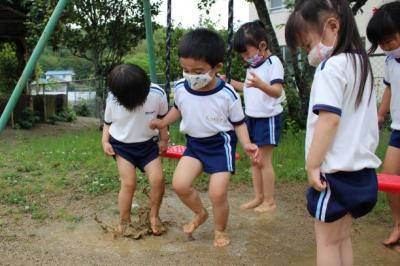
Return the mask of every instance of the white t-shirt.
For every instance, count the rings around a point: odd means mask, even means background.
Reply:
[[[174,93],[175,107],[182,113],[182,119],[180,125],[180,131],[192,137],[201,138],[213,136],[219,133],[234,130],[234,125],[238,125],[244,123],[244,115],[240,98],[231,86],[218,78],[216,88],[206,92],[198,91],[191,89],[186,81],[182,79],[175,84]]]
[[[253,87],[244,87],[244,92],[245,112],[247,116],[258,118],[265,118],[275,116],[279,114],[283,111],[282,102],[282,97],[276,98],[270,96],[261,90],[257,88]],[[249,67],[246,74],[246,81],[250,77],[250,73],[254,73],[262,80],[268,84],[271,85],[278,83],[284,84],[284,70],[281,62],[277,56],[271,56],[266,59],[264,63],[259,66],[255,68]]]
[[[339,171],[357,171],[366,168],[377,168],[381,163],[375,153],[379,140],[379,133],[377,117],[377,111],[375,91],[371,89],[371,77],[369,76],[366,83],[362,99],[357,109],[355,107],[355,103],[359,86],[360,75],[360,61],[357,57],[357,75],[355,73],[350,55],[343,53],[332,57],[319,65],[314,76],[310,97],[306,137],[306,157],[307,157],[320,110],[336,113],[340,116],[340,121],[332,144],[325,156],[325,158],[321,166],[321,173],[333,173]]]
[[[389,86],[390,86],[391,92],[390,110],[392,121],[391,128],[395,130],[400,130],[400,58],[387,57],[385,64],[385,72],[384,83]]]
[[[149,124],[151,120],[160,116],[164,116],[168,111],[168,105],[166,95],[163,89],[155,84],[151,84],[150,91],[144,104],[131,111],[129,111],[124,107],[118,103],[111,92],[110,92],[106,101],[106,107],[104,117],[105,123],[110,125],[109,133],[112,137],[121,142],[126,143],[135,143],[147,141],[153,137],[158,135],[158,130],[154,130],[150,129]]]

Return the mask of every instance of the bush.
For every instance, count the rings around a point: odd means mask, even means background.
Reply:
[[[32,108],[28,108],[30,107],[26,108],[22,111],[21,117],[17,124],[17,126],[18,128],[29,129],[33,127],[40,119],[40,117],[36,115]]]
[[[56,118],[57,121],[66,122],[72,122],[76,120],[77,118],[76,112],[70,108],[66,108],[68,109],[63,109],[61,112],[57,113]]]
[[[76,113],[76,115],[81,116],[87,117],[90,116],[91,113],[89,107],[88,102],[84,100],[81,100],[78,104],[74,106],[74,110]]]

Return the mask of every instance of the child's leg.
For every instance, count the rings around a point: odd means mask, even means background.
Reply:
[[[323,266],[336,265],[346,266],[349,265],[353,265],[353,258],[351,241],[350,234],[351,232],[352,218],[349,213],[340,219],[331,223],[327,223],[316,220],[315,223],[315,228],[317,248],[317,265]]]
[[[388,238],[382,242],[386,245],[390,245],[395,243],[400,240],[400,193],[388,193],[389,204],[391,209],[394,223],[394,226],[392,231]],[[391,174],[396,175],[400,175],[400,149],[392,146],[388,146],[384,162],[383,173]]]
[[[136,186],[136,178],[135,167],[128,161],[120,156],[116,155],[116,159],[119,173],[121,182],[121,186],[120,191],[118,197],[118,203],[120,214],[120,218],[121,224],[125,224],[130,223],[131,208],[132,200]]]
[[[243,209],[249,209],[254,208],[258,206],[262,203],[264,199],[263,184],[261,169],[258,165],[252,164],[252,175],[253,189],[255,193],[255,198],[252,200],[241,205],[240,208]]]
[[[263,190],[263,200],[262,204],[255,208],[255,211],[259,212],[263,212],[275,210],[276,206],[274,195],[275,173],[272,164],[272,158],[274,146],[272,145],[266,145],[259,148],[262,160],[262,164],[260,167],[262,176]]]
[[[150,194],[150,205],[151,209],[150,214],[150,221],[153,233],[153,234],[157,235],[161,234],[165,230],[162,226],[161,222],[159,218],[159,211],[164,193],[165,189],[165,185],[163,172],[160,158],[156,158],[145,166],[144,169],[148,177],[151,189]]]
[[[203,205],[197,192],[192,185],[194,180],[202,173],[203,167],[200,161],[192,157],[184,156],[180,160],[176,169],[175,170],[172,183],[175,191],[183,203],[193,211],[197,216],[188,224],[184,225],[183,230],[186,234],[191,235],[198,226],[205,222],[208,217],[208,214]]]
[[[230,242],[230,240],[224,232],[226,228],[229,214],[229,208],[227,196],[230,174],[229,172],[219,172],[211,175],[210,177],[209,192],[209,196],[212,203],[213,208],[214,222],[214,227],[215,233],[214,246],[219,247],[227,246]]]

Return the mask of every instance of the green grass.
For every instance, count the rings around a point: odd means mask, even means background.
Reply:
[[[23,134],[19,131],[15,131],[15,137],[11,140],[0,138],[0,204],[5,206],[5,210],[0,214],[0,221],[3,215],[12,215],[18,218],[28,214],[34,219],[43,220],[50,216],[48,206],[56,197],[67,195],[78,200],[83,198],[79,195],[89,195],[94,197],[110,191],[119,191],[119,180],[116,165],[114,160],[103,155],[100,141],[101,133],[96,128],[78,133],[69,133],[56,136],[31,137],[27,134]],[[274,151],[273,163],[277,176],[277,182],[306,181],[306,173],[304,169],[304,143],[305,135],[304,131],[294,133],[286,132],[282,137],[280,145]],[[251,183],[250,161],[238,144],[238,150],[242,159],[236,163],[236,174],[232,176],[232,183]],[[171,183],[172,175],[178,161],[169,159],[163,159],[163,166],[166,176],[167,183]],[[172,141],[177,144],[184,144],[185,140],[183,135],[178,132],[178,124],[173,124],[170,129],[170,136]],[[63,209],[59,209],[52,217],[70,221],[80,221],[83,217],[75,217]],[[380,214],[388,213],[387,201],[384,194],[380,193],[377,207],[373,212]],[[378,157],[383,158],[389,138],[389,132],[383,132],[380,146],[377,151]],[[197,186],[201,189],[207,189],[208,176],[204,174],[197,181]],[[139,172],[138,185],[143,188],[147,186],[147,179]]]

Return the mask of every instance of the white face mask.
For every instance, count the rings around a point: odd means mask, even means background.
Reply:
[[[209,72],[202,74],[188,74],[184,72],[183,71],[183,76],[189,84],[190,87],[194,90],[198,90],[204,87],[210,83],[212,81],[213,77],[209,75],[210,71],[209,70]]]
[[[400,47],[397,47],[399,48],[389,51],[384,51],[386,50],[382,51],[388,56],[391,56],[395,58],[400,58]]]
[[[312,48],[307,57],[310,65],[316,67],[323,61],[328,58],[331,54],[333,50],[336,40],[337,35],[335,37],[333,45],[334,46],[327,46],[323,44],[322,45],[322,40],[315,46]],[[325,29],[325,25],[324,28],[322,35],[323,36]]]

